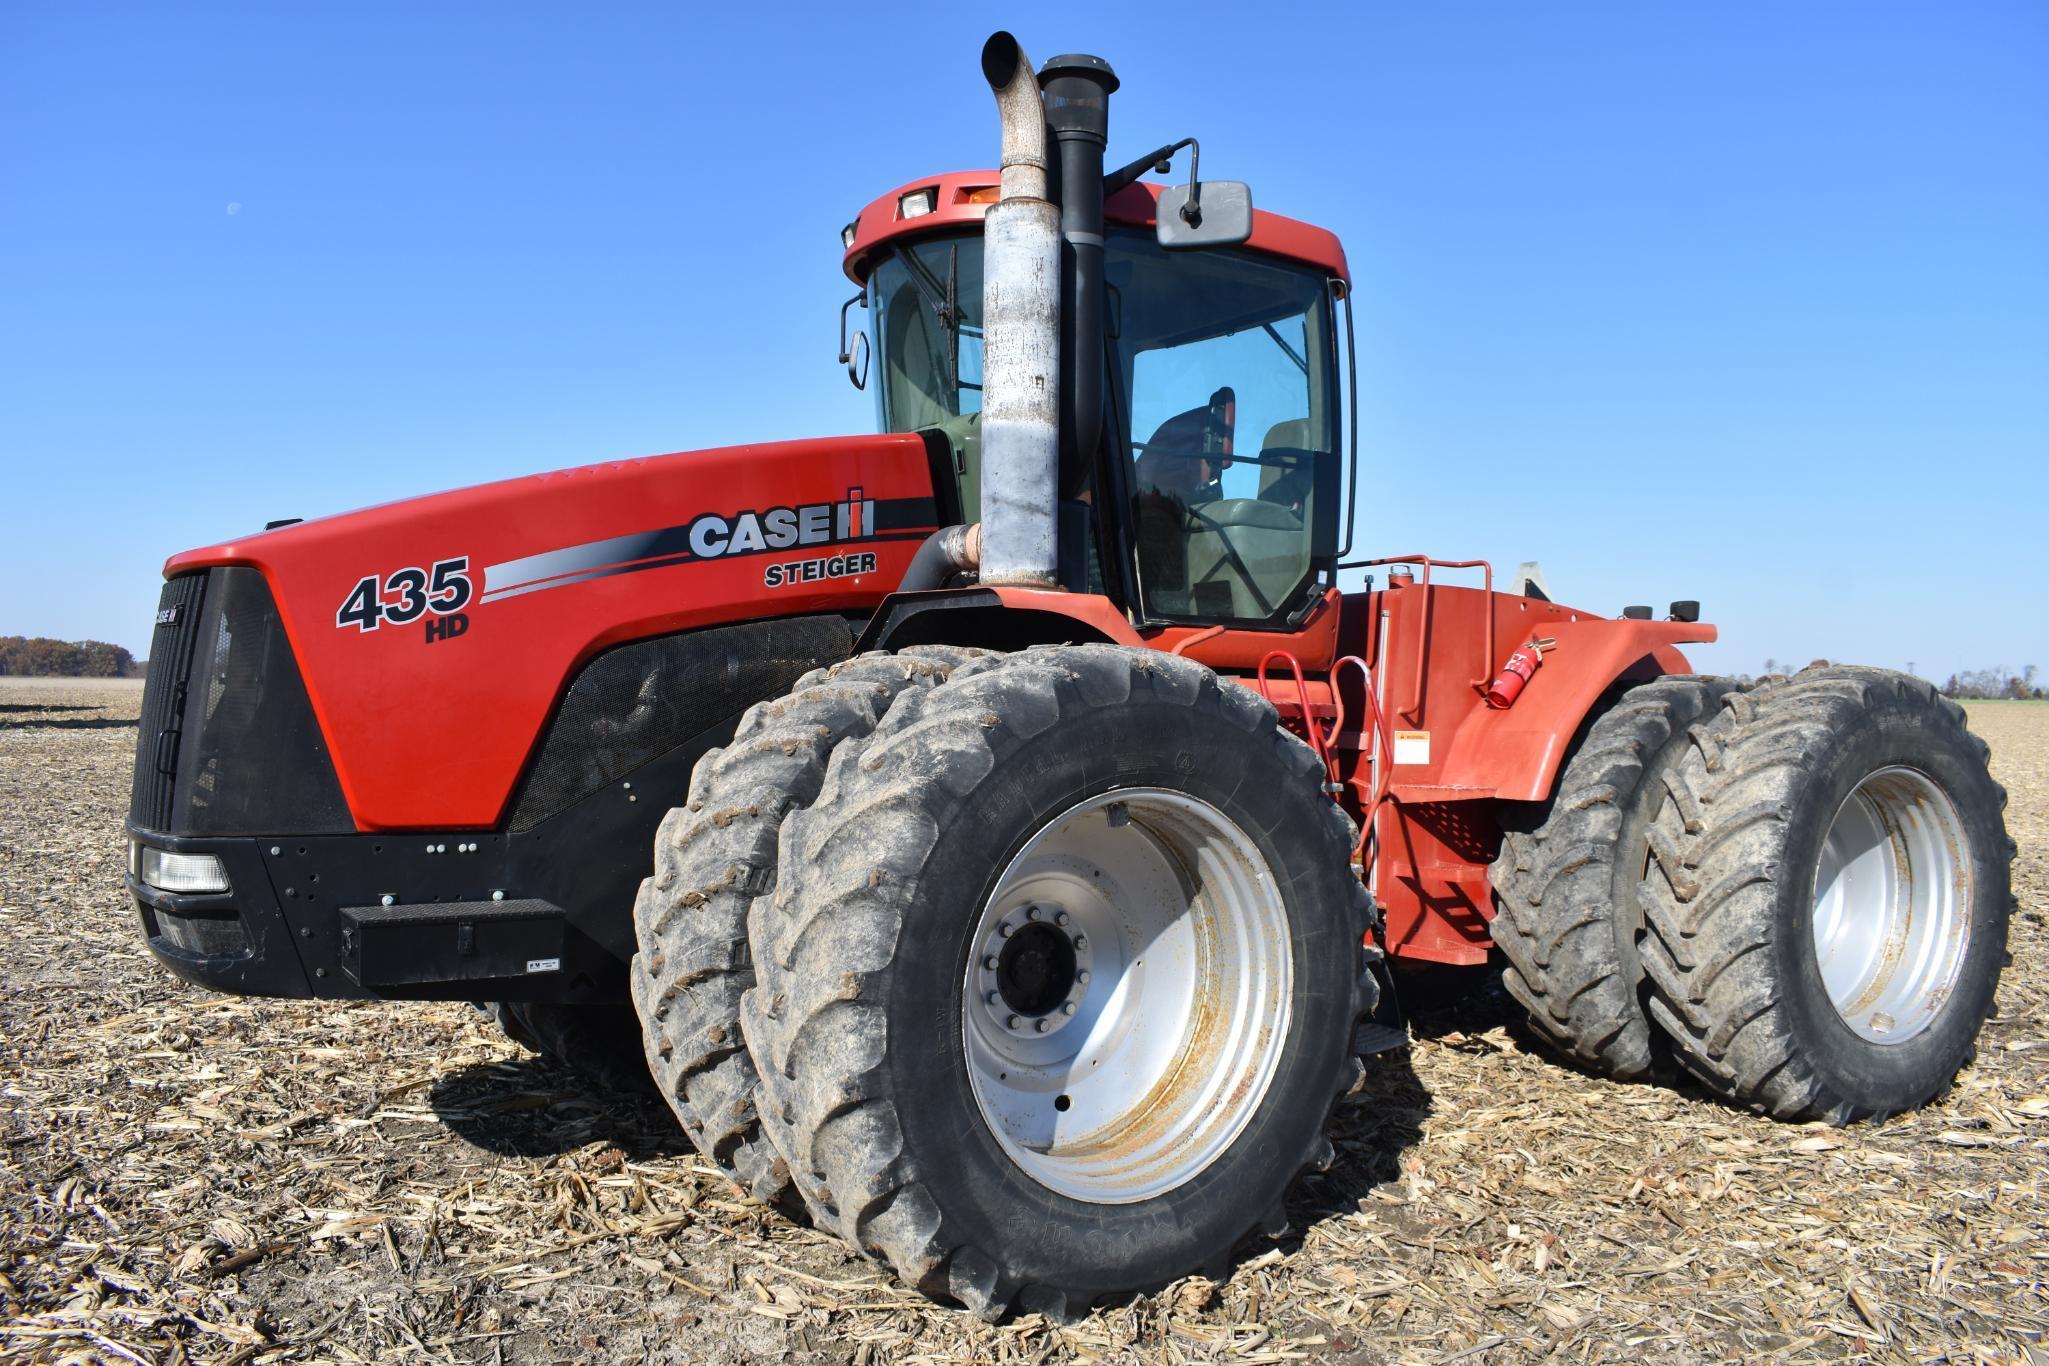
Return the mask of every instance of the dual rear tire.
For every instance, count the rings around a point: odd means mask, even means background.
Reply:
[[[1922,681],[1881,669],[1819,667],[1745,688],[1702,678],[1663,678],[1628,690],[1588,731],[1561,772],[1555,799],[1507,834],[1496,868],[1495,937],[1509,963],[1505,980],[1539,1034],[1574,1061],[1619,1079],[1640,1079],[1668,1059],[1725,1099],[1784,1119],[1844,1122],[1911,1109],[1940,1093],[1970,1056],[2004,966],[2013,846],[2003,826],[2004,793],[1988,774],[1986,746],[1967,731],[1962,710]]]
[[[1640,891],[1647,929],[1641,946],[1652,1017],[1688,1071],[1715,1093],[1781,1119],[1844,1122],[1912,1109],[1940,1093],[1971,1056],[2005,962],[2013,845],[2003,825],[2004,791],[1989,777],[1987,747],[1967,730],[1962,709],[1922,681],[1881,669],[1815,668],[1732,694],[1671,766],[1649,840],[1653,857]]]

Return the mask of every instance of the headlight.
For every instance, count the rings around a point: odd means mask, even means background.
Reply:
[[[146,846],[140,846],[137,877],[142,883],[159,890],[176,893],[204,894],[227,893],[231,888],[224,866],[218,856],[165,851]]]

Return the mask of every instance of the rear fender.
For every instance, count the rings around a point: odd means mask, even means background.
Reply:
[[[1457,728],[1436,782],[1448,788],[1482,789],[1503,800],[1536,801],[1546,798],[1582,722],[1615,684],[1692,671],[1678,644],[1716,640],[1716,627],[1695,623],[1583,618],[1546,625],[1545,630],[1557,642],[1512,707],[1500,711],[1476,705]]]

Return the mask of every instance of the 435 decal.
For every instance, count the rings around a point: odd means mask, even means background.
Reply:
[[[428,570],[410,566],[381,576],[372,574],[358,581],[336,613],[336,627],[354,626],[361,632],[373,631],[384,625],[407,625],[427,615],[456,619],[445,623],[429,622],[428,642],[462,633],[462,627],[455,628],[463,608],[471,601],[474,589],[468,573],[468,556],[460,556],[435,562]]]

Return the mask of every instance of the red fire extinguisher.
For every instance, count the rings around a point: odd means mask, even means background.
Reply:
[[[1529,643],[1516,649],[1508,658],[1501,671],[1489,686],[1484,699],[1489,708],[1504,709],[1511,707],[1541,664],[1544,653],[1555,646],[1555,640],[1550,638],[1533,638]]]

